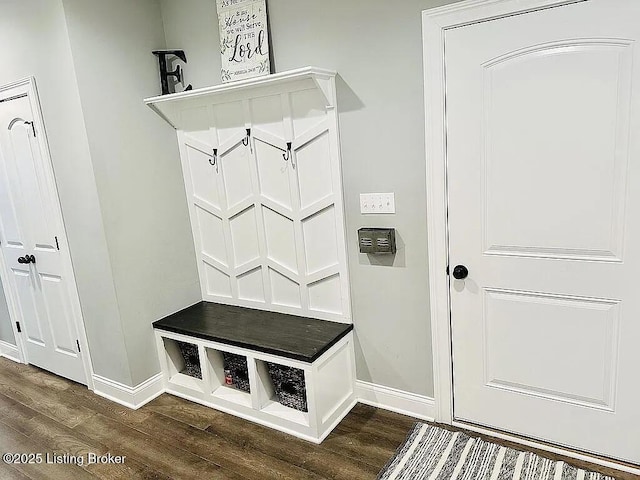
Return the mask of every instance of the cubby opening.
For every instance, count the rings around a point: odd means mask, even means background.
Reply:
[[[163,337],[163,342],[169,370],[169,382],[191,388],[202,389],[202,371],[198,345],[192,343],[179,341],[172,339]]]
[[[306,388],[306,376],[304,370],[275,363],[260,360],[256,360],[256,368],[260,402],[260,410],[264,412],[305,426],[309,426],[308,399]]]
[[[252,404],[251,399],[247,357],[217,350],[209,348],[205,348],[206,356],[206,363],[209,370],[210,386],[210,393],[215,397],[234,403],[250,407]]]

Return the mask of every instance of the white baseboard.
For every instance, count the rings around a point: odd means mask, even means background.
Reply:
[[[0,356],[7,358],[11,360],[19,363],[23,363],[20,352],[17,346],[0,340]]]
[[[135,387],[131,387],[95,374],[93,375],[94,387],[94,393],[115,402],[132,409],[137,409],[141,407],[163,393],[165,391],[162,373],[158,373]]]
[[[362,381],[356,381],[355,394],[357,402],[417,418],[422,420],[433,421],[435,414],[435,404],[433,398],[371,383]],[[138,385],[131,387],[98,375],[93,375],[95,393],[112,401],[133,409],[137,409],[149,402],[166,391],[163,381],[163,375],[159,373]]]
[[[356,396],[359,402],[364,404],[429,421],[433,421],[435,416],[435,403],[433,398],[428,397],[362,381],[356,381]]]

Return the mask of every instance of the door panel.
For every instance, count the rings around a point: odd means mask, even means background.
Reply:
[[[19,178],[17,174],[13,157],[13,152],[11,148],[0,148],[0,158],[3,162],[0,166],[0,171],[2,174],[0,180],[0,208],[2,213],[0,220],[2,227],[5,248],[9,246],[16,249],[16,257],[21,256],[21,252],[25,245],[24,233],[22,226],[18,220],[19,216],[19,209],[23,208],[20,203],[19,188]],[[4,118],[4,122],[8,122],[5,126],[11,125],[11,130],[8,128],[0,133],[4,138],[4,142],[9,146],[12,142],[12,134],[19,129],[24,130],[24,122],[15,117],[9,115]]]
[[[73,332],[71,327],[73,319],[71,318],[66,299],[66,294],[63,279],[59,276],[39,273],[39,284],[42,295],[43,306],[46,313],[46,320],[51,327],[52,335],[52,345],[56,351],[63,352],[73,356],[77,355],[76,336]]]
[[[22,319],[30,319],[27,321],[23,321],[24,331],[26,337],[27,343],[32,343],[40,347],[46,347],[47,341],[45,335],[47,329],[43,327],[37,306],[37,303],[35,298],[36,290],[30,270],[24,270],[12,269],[14,284],[21,315]]]
[[[619,318],[619,302],[602,299],[582,298],[485,288],[485,309],[483,313],[485,341],[486,385],[497,388],[606,409],[613,410],[613,381],[617,368],[617,326]],[[580,348],[566,348],[574,343]],[[527,338],[526,342],[517,341],[518,338]]]
[[[66,276],[65,261],[58,248],[57,205],[57,195],[51,183],[52,178],[36,134],[41,127],[33,124],[32,105],[28,90],[24,85],[0,92],[0,172],[4,173],[0,182],[0,217],[1,221],[0,244],[6,267],[10,273],[9,288],[14,297],[25,340],[27,362],[82,383],[87,381],[82,358],[78,350],[78,335],[74,323],[71,292],[75,287]],[[19,263],[18,257],[33,256],[35,263]]]
[[[450,263],[467,265],[470,273],[466,280],[451,280],[451,310],[454,380],[454,414],[456,418],[640,464],[640,437],[631,433],[640,431],[638,366],[640,362],[640,298],[635,277],[640,268],[640,138],[630,134],[640,128],[640,53],[635,44],[640,40],[640,4],[627,0],[591,0],[584,2],[518,15],[449,30],[445,33],[447,89],[447,166],[448,174]]]
[[[632,47],[629,41],[594,40],[557,42],[516,51],[483,64],[484,155],[486,251],[495,254],[527,255],[554,258],[579,258],[621,261],[621,255],[629,125]],[[501,177],[509,177],[509,182],[502,181]],[[544,184],[544,193],[537,190]]]
[[[21,198],[20,216],[29,236],[35,242],[39,239],[43,240],[50,237],[50,229],[48,223],[47,209],[41,208],[47,204],[47,192],[42,188],[37,167],[41,161],[38,145],[34,140],[33,131],[29,120],[23,120],[22,116],[30,120],[30,105],[28,96],[8,102],[3,110],[12,110],[15,114],[14,122],[8,133],[10,144],[8,151],[8,160],[13,162],[15,170],[15,182],[12,186],[12,191],[14,198]]]

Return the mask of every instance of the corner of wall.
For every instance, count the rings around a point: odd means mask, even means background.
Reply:
[[[182,179],[175,132],[143,104],[144,97],[155,95],[159,88],[157,62],[151,51],[167,46],[162,15],[158,0],[139,1],[115,0],[108,4],[78,0],[63,0],[71,48],[96,188],[109,272],[109,289],[114,291],[109,303],[117,312],[118,352],[112,355],[128,366],[129,379],[115,378],[102,371],[95,372],[109,379],[133,386],[159,372],[151,323],[177,309],[186,307],[201,297]],[[108,72],[121,71],[126,78],[120,88],[115,88]]]

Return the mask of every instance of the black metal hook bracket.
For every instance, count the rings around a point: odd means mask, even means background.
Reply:
[[[209,163],[213,166],[214,166],[216,170],[216,174],[218,171],[218,150],[219,149],[215,148],[213,150],[213,155],[210,159],[209,157]]]
[[[251,130],[252,129],[248,128],[246,130],[246,135],[244,139],[243,138],[242,143],[244,146],[248,146],[249,144],[251,132]]]
[[[286,161],[289,161],[291,158],[291,156],[292,142],[287,142],[287,146],[286,153],[281,155],[284,157],[282,158]]]

